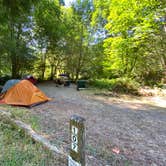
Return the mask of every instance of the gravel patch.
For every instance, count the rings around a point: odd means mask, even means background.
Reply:
[[[145,104],[141,104],[141,102],[128,102],[116,100],[110,100],[110,98],[103,98],[87,93],[84,91],[76,91],[76,87],[73,85],[70,87],[56,87],[54,83],[42,83],[38,87],[45,92],[48,96],[52,98],[52,101],[37,106],[32,108],[31,112],[40,118],[41,131],[47,135],[47,139],[64,151],[69,152],[70,145],[69,130],[69,123],[70,117],[74,114],[82,116],[86,119],[86,143],[87,165],[93,166],[130,165],[140,166],[141,165],[150,166],[154,165],[161,166],[165,166],[166,160],[166,108],[152,106]],[[117,154],[112,150],[115,148],[119,149],[119,153]]]

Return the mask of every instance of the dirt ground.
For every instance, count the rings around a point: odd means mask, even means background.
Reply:
[[[41,128],[43,135],[59,148],[69,153],[70,144],[69,131],[69,123],[70,117],[74,114],[82,116],[86,119],[86,161],[88,166],[134,165],[135,166],[165,166],[166,160],[166,106],[164,105],[165,97],[163,97],[160,101],[158,97],[155,102],[162,105],[161,107],[148,104],[151,100],[155,100],[154,97],[148,97],[141,100],[138,98],[131,98],[127,100],[119,98],[99,96],[87,90],[77,91],[75,86],[73,85],[69,87],[56,87],[54,83],[43,83],[38,86],[53,100],[51,101],[37,106],[30,109],[32,113],[39,117]]]

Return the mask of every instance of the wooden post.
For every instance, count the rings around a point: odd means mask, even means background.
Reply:
[[[75,115],[73,115],[70,120],[70,134],[71,144],[70,155],[68,157],[68,166],[85,166],[85,129],[84,125],[85,119],[79,116]]]

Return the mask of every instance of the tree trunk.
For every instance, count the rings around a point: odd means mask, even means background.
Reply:
[[[44,53],[42,59],[42,67],[41,72],[42,70],[41,76],[41,80],[44,80],[45,71],[46,67],[46,53]]]
[[[18,76],[17,66],[16,57],[16,48],[11,48],[10,53],[10,55],[12,66],[11,70],[12,78],[17,78]],[[13,18],[11,15],[10,19],[10,23],[9,27],[10,31],[10,38],[13,43],[13,46],[15,41],[14,32],[14,27]]]
[[[81,68],[82,55],[83,51],[83,25],[81,25],[80,39],[80,47],[79,51],[80,49],[79,54],[78,62],[76,70],[76,77],[75,81],[77,81],[78,80]]]
[[[54,68],[55,68],[53,64],[51,66],[51,71],[50,80],[53,80],[54,78],[54,70],[55,72]]]

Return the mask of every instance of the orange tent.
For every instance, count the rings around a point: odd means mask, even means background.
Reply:
[[[9,89],[8,90],[5,94],[3,99],[6,104],[16,105],[29,106],[36,105],[36,104],[44,102],[50,100],[50,98],[49,98],[40,90],[29,81],[27,80],[22,80],[16,84]]]

